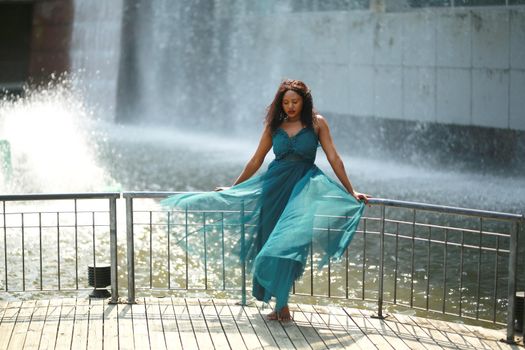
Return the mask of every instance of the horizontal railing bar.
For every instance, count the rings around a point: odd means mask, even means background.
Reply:
[[[52,200],[75,199],[116,199],[120,198],[121,194],[120,192],[102,192],[98,193],[44,193],[26,194],[22,194],[0,195],[0,201],[21,201],[44,200]]]
[[[112,192],[90,193],[50,193],[0,195],[0,201],[18,201],[41,200],[78,199],[116,199],[121,197],[126,198],[163,198],[171,195],[187,193],[203,193],[201,192],[180,192],[158,191],[151,192],[143,191],[135,192]],[[516,221],[525,219],[525,215],[498,212],[447,206],[414,202],[387,199],[377,198],[373,198],[368,201],[368,205],[381,205],[411,209],[416,209],[428,211],[433,211],[470,216],[478,216],[500,220],[507,220]]]
[[[203,193],[205,192],[199,191],[192,192],[190,191],[187,192],[183,191],[129,191],[124,191],[126,192],[122,192],[122,197],[125,198],[164,198],[168,196],[179,194],[194,194]]]
[[[505,249],[497,248],[493,248],[489,247],[465,244],[458,243],[454,242],[438,240],[434,239],[430,239],[431,244],[432,243],[445,244],[451,246],[457,246],[466,248],[486,250],[489,251],[496,251],[504,253],[508,253],[510,251]],[[409,240],[413,240],[420,241],[427,243],[429,242],[429,238],[415,237],[408,236],[398,235],[397,237]],[[396,237],[396,234],[390,233],[385,232],[385,236]]]
[[[78,214],[88,214],[86,213],[93,214],[91,213],[100,214],[106,214],[110,211],[104,210],[87,210],[83,211],[79,210],[75,212],[76,211],[71,211],[59,210],[58,212],[61,214],[70,214],[74,215],[75,213]],[[55,214],[56,216],[57,210],[54,211],[34,211],[12,212],[6,212],[5,215],[12,215],[29,214],[33,215],[40,214]]]
[[[109,227],[109,224],[105,225],[101,224],[98,224],[94,225],[76,225],[78,226],[72,225],[60,225],[60,228],[64,228],[87,227]],[[24,224],[24,228],[52,228],[56,229],[58,227],[55,225],[51,225],[50,227],[49,225],[35,226],[29,225],[25,226]],[[9,229],[15,229],[22,228],[22,226],[7,226],[4,228]]]
[[[516,221],[525,220],[525,215],[498,212],[464,208],[440,205],[422,203],[396,200],[376,198],[368,200],[368,204],[373,205],[381,205],[411,209],[417,209],[427,211],[432,211],[469,216],[489,218],[500,220],[505,220]]]
[[[441,225],[429,224],[417,222],[416,223],[404,221],[389,219],[385,219],[385,222],[394,223],[405,224],[410,226],[414,225],[418,227],[433,228],[444,229],[456,231],[461,231],[467,233],[474,233],[479,234],[480,230],[464,228],[455,226],[445,226]],[[503,237],[510,237],[510,234],[508,234],[484,230],[482,231],[484,235],[487,235]]]
[[[27,293],[25,292],[31,293],[36,292],[34,293],[41,292],[69,292],[88,291],[93,290],[93,287],[72,288],[65,288],[61,287],[60,290],[56,289],[24,289],[26,290],[18,289],[10,289],[6,290],[5,288],[0,289],[0,291],[6,292],[21,293]]]
[[[414,237],[406,235],[399,234],[397,236],[401,239],[411,240],[413,239],[417,241],[428,242],[428,238],[420,237]],[[462,246],[462,244],[449,241],[444,241],[435,239],[431,239],[430,243],[445,244],[452,246]],[[487,251],[498,251],[504,253],[508,253],[510,250],[500,249],[482,246],[481,249]],[[464,248],[480,249],[480,246],[464,244],[463,245]],[[150,223],[138,223],[134,222],[134,226],[150,226]],[[209,223],[211,224],[206,224],[207,227],[219,227],[222,225],[216,224]],[[396,237],[395,233],[385,232],[385,236]],[[170,224],[171,227],[178,226],[185,227],[186,225],[182,223],[178,224]],[[167,226],[167,224],[151,224],[151,226],[157,227],[161,226]],[[367,235],[369,233],[378,235],[380,233],[376,231],[367,231]],[[239,224],[224,224],[225,227],[230,226],[237,227]],[[327,228],[314,228],[314,230],[323,231],[327,231]],[[203,227],[203,224],[193,224],[189,226]],[[343,230],[337,229],[331,229],[332,232],[340,232]],[[359,230],[355,232],[363,234],[363,231]],[[506,235],[501,235],[504,237],[509,237]],[[488,232],[487,235],[491,235]]]
[[[178,287],[165,288],[159,287],[138,287],[134,288],[137,290],[158,291],[176,291],[193,292],[197,291],[220,292],[226,291],[227,292],[240,292],[242,288],[224,288],[226,289],[221,288],[213,289],[209,288],[207,289],[203,287],[202,288],[196,287],[192,288]]]
[[[513,221],[525,219],[525,215],[498,212],[464,208],[440,205],[422,203],[405,201],[379,198],[371,198],[368,202],[369,205],[383,205],[393,207],[398,207],[410,209],[418,209],[428,211],[434,211],[446,213],[470,216],[479,216],[501,220],[511,220]],[[176,192],[158,191],[152,192],[141,191],[137,192],[122,192],[123,198],[162,198],[171,195],[187,193],[203,193],[201,192]],[[325,196],[332,198],[342,198],[337,196]]]

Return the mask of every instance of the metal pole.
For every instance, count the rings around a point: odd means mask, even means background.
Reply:
[[[2,202],[3,206],[3,223],[4,253],[4,269],[5,287],[5,291],[8,291],[8,269],[7,248],[7,225],[6,212],[6,208],[5,201]]]
[[[116,198],[110,198],[109,201],[110,228],[110,248],[111,270],[111,299],[110,303],[117,303],[119,295],[118,294],[118,261],[117,238],[117,229],[116,202]]]
[[[385,230],[385,207],[383,204],[381,207],[381,216],[380,235],[379,270],[379,275],[378,277],[379,281],[378,302],[378,313],[377,318],[383,319],[384,317],[382,312],[383,302],[383,291],[384,285],[383,287],[384,264],[384,240],[385,234],[384,236]]]
[[[507,324],[507,331],[506,342],[510,344],[515,343],[514,336],[515,328],[514,330],[516,299],[516,273],[517,257],[518,247],[517,243],[518,233],[519,226],[517,222],[514,223],[510,238],[510,245],[509,249],[510,253],[509,260],[509,268],[508,291],[508,301]]]
[[[241,211],[241,248],[242,270],[242,288],[241,292],[242,294],[241,305],[245,306],[246,304],[246,270],[245,237],[244,212],[245,212],[244,201],[242,202]]]
[[[128,284],[128,303],[135,303],[135,280],[134,257],[134,244],[133,221],[133,197],[126,197],[126,217],[127,239],[127,262]]]

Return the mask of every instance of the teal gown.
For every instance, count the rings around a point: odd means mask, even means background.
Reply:
[[[237,246],[243,245],[237,251],[241,261],[245,261],[253,273],[252,294],[257,300],[268,302],[272,297],[276,297],[276,311],[287,305],[289,293],[293,284],[303,273],[309,254],[317,254],[319,268],[325,265],[330,258],[339,258],[347,248],[356,230],[365,205],[353,197],[339,184],[324,174],[314,163],[319,142],[315,131],[311,128],[304,128],[291,137],[281,127],[272,134],[273,151],[276,157],[269,165],[266,171],[224,191],[174,195],[163,200],[161,204],[167,207],[192,210],[235,210],[243,215],[238,217],[244,229],[244,241],[239,236],[234,241]]]

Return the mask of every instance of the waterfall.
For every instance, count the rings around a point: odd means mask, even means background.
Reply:
[[[82,90],[87,105],[91,107],[97,118],[107,121],[113,121],[116,103],[116,97],[120,51],[121,26],[122,22],[122,0],[100,1],[74,0],[74,21],[70,53],[71,61],[71,69],[74,79],[75,88]]]

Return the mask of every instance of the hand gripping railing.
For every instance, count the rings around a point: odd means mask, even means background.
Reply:
[[[3,260],[3,285],[5,291],[55,291],[44,287],[43,281],[52,279],[52,283],[56,283],[58,291],[79,290],[79,261],[82,257],[78,250],[84,247],[79,246],[79,230],[84,229],[92,233],[92,264],[96,267],[98,253],[96,247],[95,231],[100,226],[109,226],[111,297],[111,302],[118,302],[118,278],[116,201],[120,196],[120,192],[109,192],[107,193],[77,193],[0,195],[2,220]],[[13,252],[8,251],[9,237],[13,240],[19,236],[21,240],[21,263],[11,267],[8,261]],[[108,200],[109,209],[103,209],[98,206],[90,211],[79,210],[79,204],[83,204],[83,200]],[[68,203],[67,207],[49,211],[48,207],[44,206],[44,210],[36,211],[34,202],[55,202],[64,200]],[[18,273],[21,268],[21,288],[10,288],[10,279],[9,272],[11,268],[16,270],[16,277],[20,277]],[[56,256],[44,248],[51,235],[56,239]],[[38,262],[36,267],[28,265],[29,255],[34,253],[32,248],[38,251]],[[65,271],[63,259],[71,259],[75,262],[74,271]],[[96,224],[95,219],[100,214],[104,217],[107,213],[109,217],[109,224]],[[43,271],[46,260],[52,258],[56,266],[49,271]],[[68,288],[65,284],[64,277],[68,273],[74,282],[68,283],[74,287]],[[72,239],[73,248],[64,246],[60,240]],[[26,279],[37,285],[37,289],[32,289],[26,285]],[[87,217],[88,224],[79,223],[79,217]],[[36,232],[36,243],[31,241],[31,232]],[[54,223],[49,225],[43,222],[51,218]],[[27,276],[26,270],[33,270],[32,276]],[[48,276],[52,271],[53,275],[56,270],[56,276]],[[96,281],[96,269],[94,269],[94,280]],[[11,231],[15,231],[14,235],[7,233]],[[73,257],[64,255],[72,253]],[[70,223],[64,223],[69,218]],[[25,205],[30,201],[32,205]],[[73,237],[69,237],[68,230]],[[13,210],[8,210],[10,205]],[[17,246],[11,247],[18,250]]]

